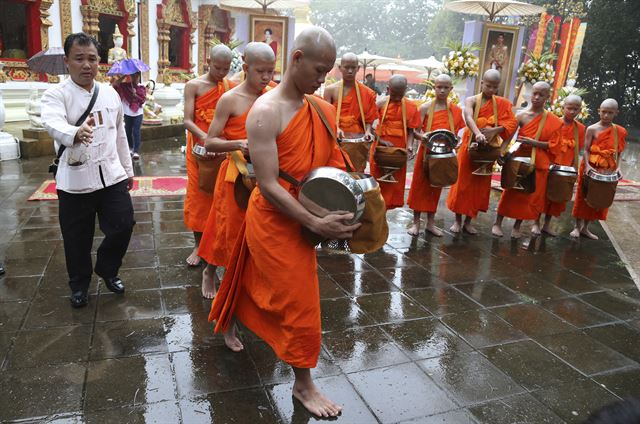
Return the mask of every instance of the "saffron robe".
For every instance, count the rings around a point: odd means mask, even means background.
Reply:
[[[341,100],[337,99],[333,104],[336,110],[340,109],[339,125],[337,127],[346,133],[365,133],[357,97],[355,85],[348,93],[343,95],[341,107],[338,107]],[[362,105],[362,111],[364,115],[364,120],[366,124],[372,124],[378,117],[378,110],[376,106],[376,93],[362,83],[356,82],[357,87],[359,88]]]
[[[379,111],[381,121],[376,130],[379,137],[384,140],[392,143],[396,147],[407,149],[407,135],[412,129],[419,128],[421,124],[419,111],[415,103],[407,99],[404,99],[406,110],[406,128],[403,129],[403,122],[401,102],[389,102],[385,117],[383,106]],[[393,177],[398,181],[394,183],[386,182],[379,182],[382,196],[384,198],[387,210],[404,206],[404,199],[406,175],[406,163],[403,167],[393,173]],[[374,142],[370,154],[370,170],[372,175],[377,179],[384,175],[383,170],[377,166],[373,158],[377,142]]]
[[[234,195],[234,185],[238,172],[235,163],[231,164],[233,160],[229,153],[226,158],[221,164],[214,192],[214,201],[211,207],[198,251],[198,255],[208,263],[226,267],[232,249],[245,217],[245,211],[237,205]],[[230,117],[227,121],[221,137],[228,140],[239,140],[247,138],[245,124],[250,108],[241,115]]]
[[[550,163],[548,151],[537,147],[535,161],[535,191],[531,193],[526,193],[520,190],[510,189],[504,190],[499,201],[497,213],[503,216],[523,220],[537,220],[544,211],[546,203],[546,192],[549,167]],[[550,112],[546,112],[547,117],[538,140],[542,142],[548,142],[562,126],[562,120]],[[519,136],[535,139],[544,113],[541,113],[522,127],[519,132]],[[517,157],[530,157],[532,153],[532,146],[523,144],[513,154]]]
[[[303,238],[301,225],[275,207],[262,195],[259,186],[252,192],[244,223],[239,233],[227,270],[211,309],[209,320],[217,320],[215,332],[225,331],[233,315],[252,331],[270,345],[280,358],[294,367],[311,368],[316,367],[321,345],[321,328],[319,290],[315,247]],[[329,134],[321,119],[307,99],[287,127],[277,138],[279,168],[299,180],[312,169],[322,166],[332,166],[345,169],[343,157],[335,140]],[[335,109],[322,99],[314,99],[324,112],[330,124],[335,132]],[[298,189],[280,178],[279,183],[296,198]]]
[[[447,206],[453,213],[475,218],[479,212],[484,212],[488,210],[491,185],[491,176],[474,175],[472,172],[477,168],[470,159],[468,151],[471,134],[470,128],[466,128],[463,135],[463,141],[458,151],[458,181],[451,187],[447,200]],[[510,139],[518,127],[518,122],[512,110],[513,106],[510,101],[503,97],[495,96],[497,106],[498,118],[496,123],[494,117],[492,101],[486,101],[480,109],[476,123],[479,129],[496,126],[501,126],[505,129],[498,135],[504,140]]]
[[[567,166],[574,166],[577,170],[579,163],[574,164],[575,154],[574,150],[576,143],[574,129],[577,125],[578,131],[578,149],[582,150],[584,146],[585,132],[585,126],[579,122],[575,121],[570,124],[563,123],[563,127],[549,141],[549,152],[551,164]],[[560,203],[552,202],[546,199],[545,211],[545,215],[550,216],[558,217],[563,213],[566,208],[566,203]]]
[[[604,169],[613,170],[617,169],[616,156],[614,149],[614,133],[613,126],[599,133],[592,141],[589,154],[589,162],[591,166],[597,169]],[[578,176],[577,186],[578,188],[572,214],[575,218],[589,221],[600,220],[606,220],[608,212],[608,208],[599,210],[592,208],[586,203],[582,188],[585,170],[584,161],[582,161]],[[618,143],[617,150],[619,155],[624,149],[627,132],[622,126],[617,126],[618,136]]]
[[[432,187],[427,176],[424,172],[423,165],[423,159],[425,152],[425,146],[421,143],[416,156],[413,173],[413,177],[410,188],[407,201],[410,208],[418,212],[426,212],[435,213],[439,202],[442,189],[441,187]],[[429,115],[425,116],[423,124],[423,131],[433,131],[442,129],[451,131],[455,134],[465,126],[462,111],[457,105],[450,103],[449,108],[452,114],[454,128],[451,128],[449,121],[449,115],[447,110],[435,111],[431,129],[427,128],[428,125]]]
[[[186,164],[188,180],[184,204],[184,222],[186,227],[190,230],[196,232],[203,232],[205,228],[206,223],[213,199],[213,194],[208,193],[199,189],[198,179],[199,179],[197,160],[192,153],[192,148],[197,143],[202,145],[203,141],[194,136],[190,131],[187,131],[186,158]],[[202,131],[207,132],[212,121],[217,103],[220,98],[225,92],[224,84],[221,80],[218,85],[207,92],[203,95],[195,99],[194,112],[194,122]],[[228,87],[231,88],[235,85],[228,81]]]

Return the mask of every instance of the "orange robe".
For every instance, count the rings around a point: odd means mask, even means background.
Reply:
[[[406,109],[406,124],[407,128],[403,130],[403,122],[401,102],[389,102],[386,114],[383,120],[384,110],[384,105],[379,111],[381,121],[376,130],[379,137],[386,141],[392,142],[394,146],[406,149],[407,143],[406,134],[413,129],[419,128],[421,124],[419,111],[415,103],[406,99],[404,101]],[[391,209],[404,206],[404,200],[406,173],[406,162],[403,167],[392,174],[397,181],[396,183],[385,182],[380,182],[381,193],[385,201],[387,209]],[[374,141],[370,155],[370,167],[371,173],[376,179],[384,175],[383,170],[377,166],[373,158],[377,143]]]
[[[229,171],[231,157],[227,154],[227,158],[222,162],[216,182],[214,193],[215,200],[212,204],[205,228],[198,251],[198,255],[209,264],[213,264],[221,266],[226,266],[237,236],[245,216],[245,211],[237,205],[234,195],[234,183],[238,173],[234,164]],[[250,108],[243,114],[228,119],[221,137],[228,140],[239,140],[247,138],[245,124]]]
[[[224,279],[213,303],[209,319],[217,321],[215,331],[225,331],[233,315],[252,331],[270,345],[281,359],[295,367],[312,369],[316,365],[321,345],[320,301],[315,248],[303,238],[301,225],[270,204],[257,187],[252,193],[244,222],[239,233]],[[277,139],[279,168],[299,180],[312,169],[322,166],[332,166],[344,169],[344,161],[338,146],[311,105],[305,100],[301,108]],[[335,131],[335,109],[327,102],[316,99],[326,116]],[[280,178],[279,183],[296,198],[298,190]]]
[[[484,212],[488,211],[491,182],[491,176],[482,176],[471,174],[477,168],[470,159],[468,149],[471,132],[467,127],[464,132],[462,144],[458,151],[459,170],[457,182],[451,187],[447,200],[447,206],[453,213],[475,218],[479,212]],[[518,126],[517,120],[512,110],[513,106],[510,101],[503,97],[495,96],[498,112],[498,119],[497,126],[503,126],[504,130],[500,135],[503,140],[510,139]],[[495,126],[492,101],[488,101],[481,107],[476,124],[481,129],[487,127]]]
[[[354,86],[347,94],[343,95],[338,127],[345,133],[364,133],[365,129],[362,123],[362,118],[358,103],[356,90]],[[378,111],[376,105],[376,93],[362,83],[356,82],[358,88],[359,86],[365,124],[372,124],[378,117]],[[333,104],[336,109],[338,109],[339,98]]]
[[[615,162],[614,141],[613,126],[599,133],[592,141],[590,149],[589,164],[596,169],[616,169],[618,165]],[[575,218],[589,221],[602,220],[606,220],[609,208],[600,210],[592,208],[586,203],[582,189],[582,182],[584,178],[584,161],[581,162],[577,184],[577,192],[572,214]],[[622,126],[617,126],[618,130],[618,152],[621,153],[624,149],[627,132]]]
[[[421,143],[417,153],[413,172],[413,176],[407,201],[409,207],[415,211],[436,213],[442,189],[443,188],[431,186],[428,178],[425,174],[423,168],[423,159],[425,152],[424,145]],[[431,130],[427,128],[429,115],[425,116],[423,124],[423,131],[433,131],[441,129],[449,130],[457,134],[465,125],[462,115],[462,111],[456,104],[450,104],[449,107],[453,117],[453,129],[450,126],[447,110],[436,111],[433,118]]]
[[[548,151],[537,147],[535,162],[535,191],[531,193],[526,193],[520,190],[508,189],[503,191],[498,206],[497,215],[523,220],[536,220],[544,211],[546,203],[546,194],[548,171],[550,163]],[[548,142],[562,126],[562,120],[548,111],[547,118],[538,141]],[[541,113],[521,128],[519,132],[519,137],[535,138],[544,113]],[[522,144],[516,151],[514,156],[521,157],[530,157],[532,152],[532,146]]]
[[[584,147],[585,127],[582,123],[575,121],[570,125],[563,124],[563,126],[549,142],[549,151],[551,163],[566,166],[573,166],[578,167],[578,164],[573,165],[575,154],[574,150],[575,140],[574,127],[577,126],[578,130],[578,149],[580,150]],[[566,208],[566,203],[560,203],[552,202],[546,199],[545,211],[545,215],[550,216],[558,217],[563,213]]]
[[[184,222],[186,227],[192,231],[197,232],[203,232],[211,206],[213,198],[213,194],[208,193],[199,189],[198,180],[198,165],[196,159],[192,153],[192,149],[195,143],[203,144],[203,141],[198,139],[189,131],[187,131],[186,160],[187,175],[188,180],[184,205]],[[207,92],[203,95],[195,99],[194,112],[194,122],[202,131],[207,132],[212,121],[217,103],[225,91],[222,80],[218,85]],[[236,85],[229,81],[229,89]]]

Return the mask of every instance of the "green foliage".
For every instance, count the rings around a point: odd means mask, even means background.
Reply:
[[[369,52],[385,56],[407,59],[423,58],[432,55],[440,57],[449,50],[444,47],[448,39],[461,39],[464,22],[464,15],[442,11],[442,0],[431,1],[421,0],[312,0],[310,5],[311,9],[311,22],[328,30],[334,37],[338,46],[338,55],[351,51],[359,53],[366,48]]]
[[[588,89],[589,93],[584,96],[586,101],[591,107],[593,113],[605,98],[615,98],[620,103],[620,112],[617,119],[620,124],[640,128],[640,9],[636,0],[591,0],[587,18],[588,24],[579,67],[577,85]]]

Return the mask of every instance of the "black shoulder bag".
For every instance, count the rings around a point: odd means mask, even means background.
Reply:
[[[94,91],[91,99],[89,103],[87,108],[77,121],[76,120],[75,126],[80,126],[85,120],[90,113],[97,99],[99,92],[99,84],[94,82]],[[49,171],[55,179],[60,159],[66,149],[65,145],[61,143],[57,153],[56,157],[49,166]]]

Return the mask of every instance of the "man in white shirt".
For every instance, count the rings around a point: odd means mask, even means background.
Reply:
[[[83,33],[68,35],[64,45],[65,60],[71,78],[45,91],[42,100],[42,121],[49,134],[54,138],[56,151],[64,146],[64,150],[60,158],[56,178],[59,201],[59,219],[64,242],[65,255],[71,293],[71,303],[73,307],[82,307],[88,304],[88,291],[93,271],[91,252],[93,241],[96,213],[105,238],[98,249],[95,271],[104,281],[107,288],[114,293],[124,293],[124,285],[117,275],[129,243],[134,224],[132,203],[129,191],[133,184],[133,170],[124,126],[123,113],[120,97],[113,88],[105,84],[100,85],[94,80],[98,70],[98,45],[95,39]],[[80,126],[75,125],[88,108],[95,90],[98,94],[90,113]]]

